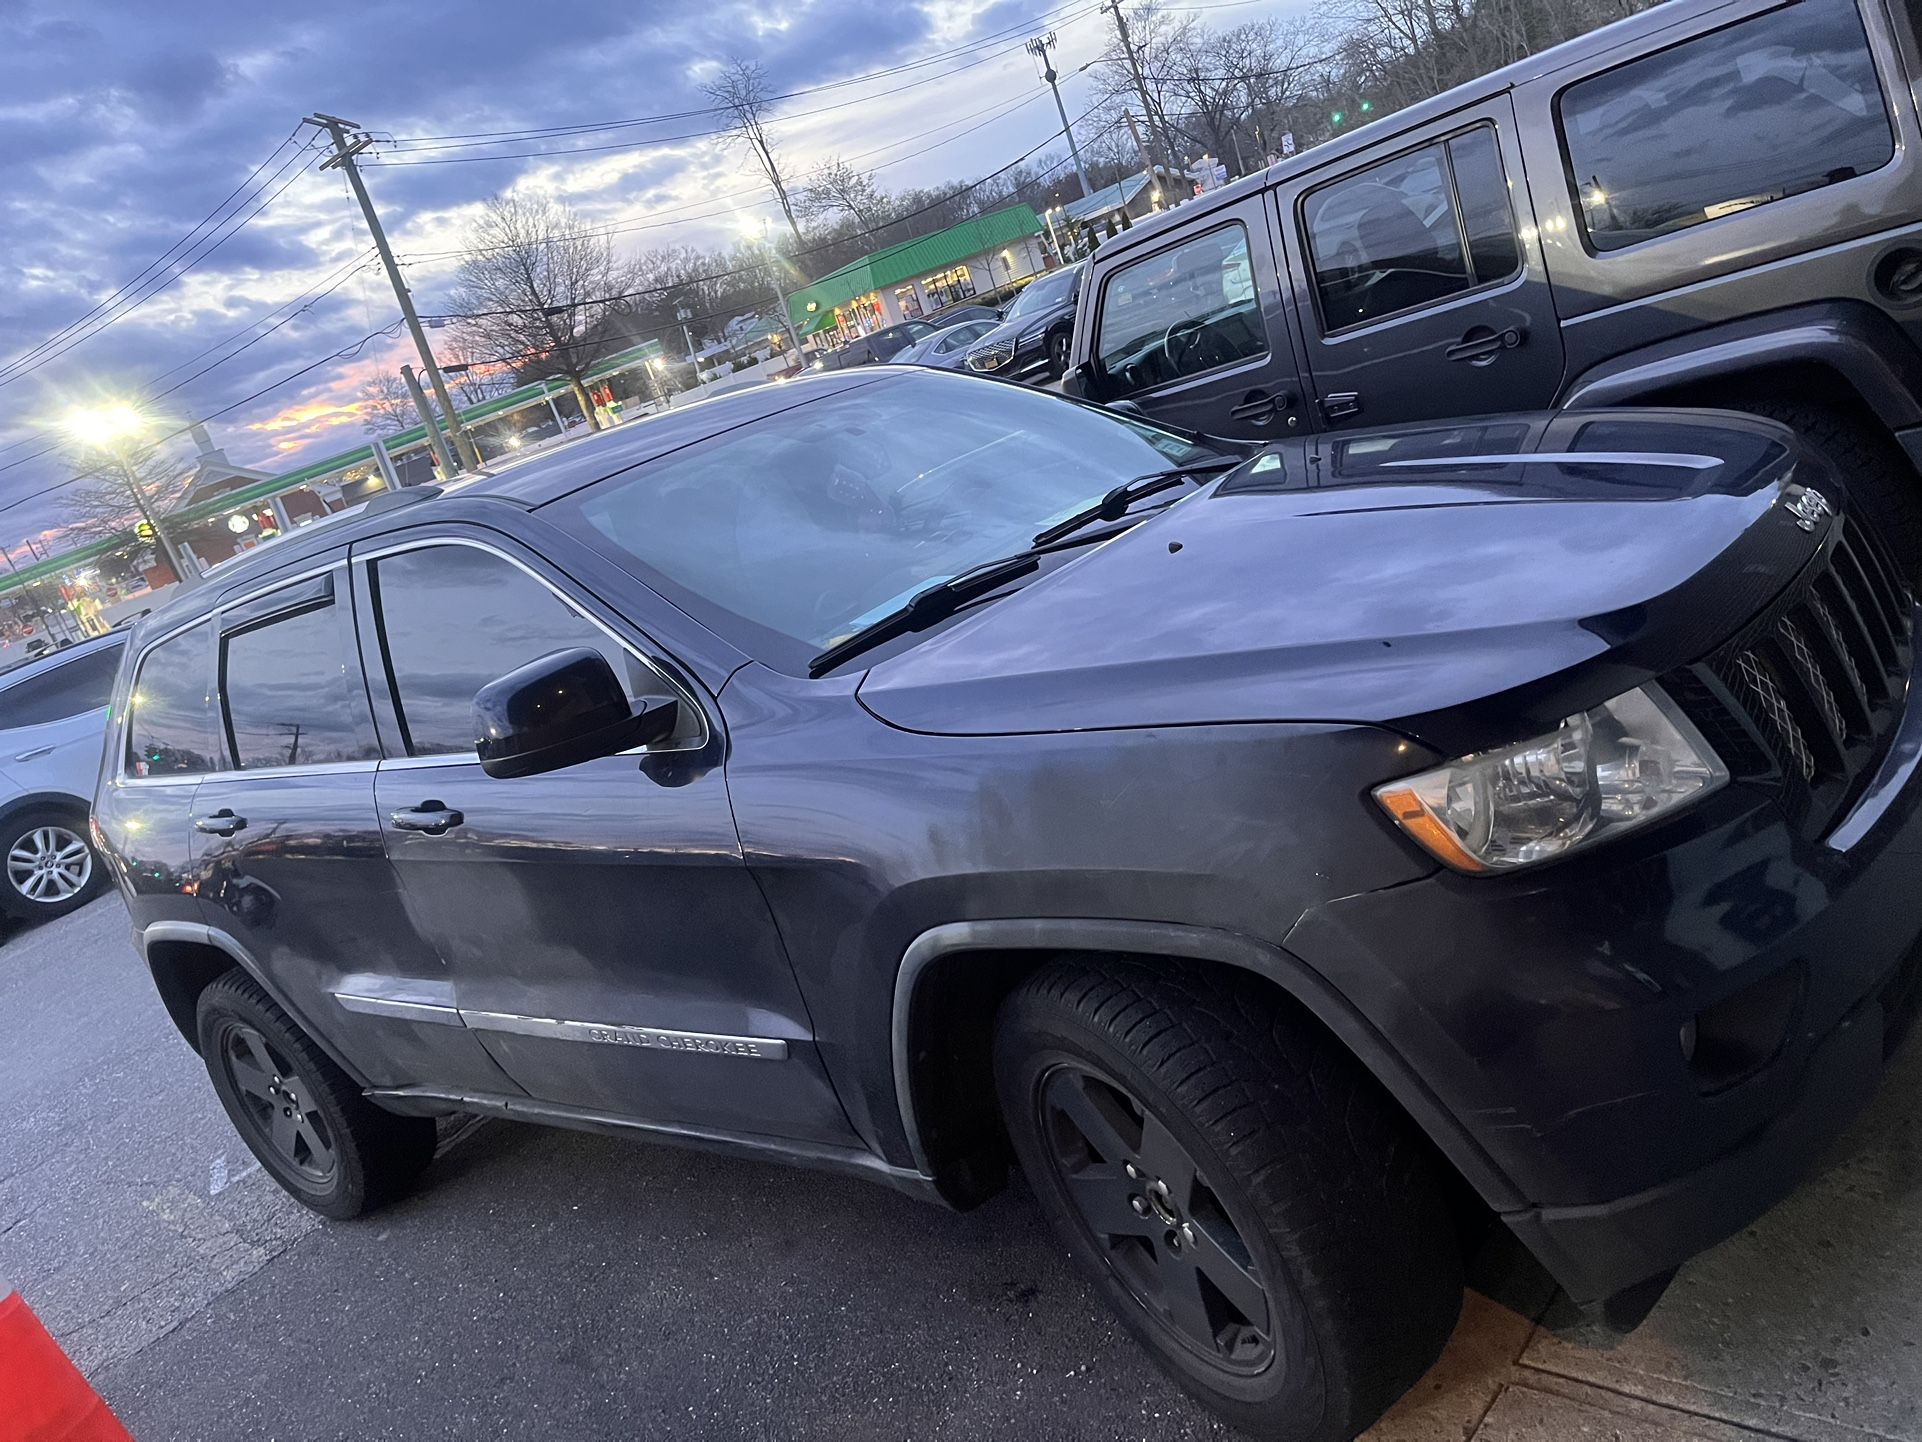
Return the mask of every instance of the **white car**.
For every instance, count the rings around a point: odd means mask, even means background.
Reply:
[[[56,651],[0,676],[0,857],[4,857],[4,884],[0,884],[0,912],[20,919],[47,919],[73,911],[97,894],[107,880],[88,839],[90,800],[99,769],[115,674],[125,649],[127,634],[122,631]]]

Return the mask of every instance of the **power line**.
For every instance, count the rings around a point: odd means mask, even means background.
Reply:
[[[1012,114],[1041,97],[1041,92],[1034,92],[1003,101],[895,141],[844,158],[851,162],[860,161],[993,111],[1000,112],[981,122],[933,144],[885,162],[874,169],[884,169],[915,159]],[[712,219],[734,212],[738,208],[729,204],[698,215],[677,216],[672,219],[658,219],[673,212],[761,193],[762,186],[750,185],[735,191],[654,212],[630,222],[618,222],[566,233],[566,238],[596,238]],[[403,253],[399,259],[408,264],[518,248],[511,245]]]
[[[61,339],[148,277],[154,270],[165,263],[180,247],[189,243],[242,191],[288,147],[298,133],[297,125],[264,160],[258,163],[240,183],[182,237],[171,245],[133,277],[122,284],[86,312],[21,354],[0,365],[1,376],[48,345]]]
[[[1012,161],[976,180],[911,211],[893,217],[882,225],[855,231],[781,257],[792,262],[895,227],[970,193],[1019,165],[1062,136],[1063,131],[1051,131],[1048,136]],[[763,269],[761,265],[738,267],[697,277],[690,277],[668,284],[573,302],[572,307],[602,305],[666,293],[690,286],[734,277]],[[432,314],[427,318],[440,321],[456,321],[525,314],[544,307],[529,306],[504,308],[477,312]],[[1075,125],[1087,119],[1097,107],[1091,107],[1075,119]]]
[[[997,29],[961,45],[857,76],[797,89],[767,97],[770,104],[866,83],[963,55],[1021,33],[1073,10],[1078,12],[1059,21],[1064,25],[1094,11],[1084,0],[1071,0],[1029,20]],[[543,138],[594,133],[724,113],[728,107],[718,105],[617,120],[501,131],[396,137],[394,144],[412,150],[434,148],[423,142],[470,141],[504,144]],[[860,98],[874,100],[892,91]],[[959,67],[936,79],[959,73]]]
[[[267,183],[271,184],[294,166],[294,173],[248,213],[235,221],[238,210],[219,223],[230,227],[193,253],[163,276],[157,277],[141,295],[125,299],[108,313],[100,314],[86,329],[70,336],[56,348],[46,349],[29,363],[20,364],[0,377],[1,388],[46,366],[104,331],[168,289],[183,276],[193,270],[261,214],[306,173],[305,159],[308,153],[304,147],[297,150]],[[248,200],[263,194],[265,185]]]

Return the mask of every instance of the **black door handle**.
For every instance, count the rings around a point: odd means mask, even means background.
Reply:
[[[1361,412],[1361,398],[1358,392],[1339,392],[1326,395],[1320,398],[1319,404],[1325,419],[1334,420],[1353,416]]]
[[[211,815],[196,818],[193,823],[196,829],[204,833],[225,837],[232,836],[247,825],[246,818],[236,815],[231,809],[223,808]]]
[[[1518,348],[1526,339],[1526,329],[1513,327],[1497,332],[1485,327],[1475,327],[1465,334],[1462,339],[1444,350],[1444,358],[1450,361],[1484,364],[1492,360],[1504,350]]]
[[[464,822],[464,816],[460,811],[445,807],[437,801],[429,801],[416,808],[398,810],[390,813],[390,821],[398,829],[425,833],[431,835],[440,835]]]
[[[1288,398],[1284,396],[1275,396],[1264,390],[1256,389],[1247,393],[1241,402],[1231,407],[1230,416],[1256,425],[1265,425],[1272,422]]]

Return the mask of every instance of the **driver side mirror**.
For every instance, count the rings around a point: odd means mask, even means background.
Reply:
[[[649,697],[631,705],[612,667],[598,650],[581,646],[540,657],[490,683],[477,693],[472,704],[477,754],[488,777],[513,778],[553,771],[672,736],[678,723],[679,702],[669,697]]]

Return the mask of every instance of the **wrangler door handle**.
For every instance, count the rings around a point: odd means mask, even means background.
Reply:
[[[429,801],[416,808],[398,810],[390,813],[390,821],[398,829],[439,836],[464,822],[463,812],[442,806],[439,802]]]
[[[1273,394],[1260,388],[1249,392],[1242,401],[1231,408],[1229,415],[1256,425],[1264,425],[1273,421],[1285,406],[1292,404],[1293,397],[1287,393]]]
[[[235,814],[231,809],[224,808],[210,815],[196,818],[193,824],[195,828],[203,833],[225,837],[233,836],[247,825],[246,818]]]
[[[1485,327],[1475,327],[1465,334],[1460,341],[1446,348],[1443,353],[1446,360],[1476,364],[1487,364],[1504,350],[1517,348],[1525,342],[1527,335],[1525,328],[1513,327],[1497,332]]]
[[[1325,395],[1320,398],[1319,403],[1324,418],[1330,421],[1354,416],[1361,412],[1361,398],[1358,392],[1339,392]]]

